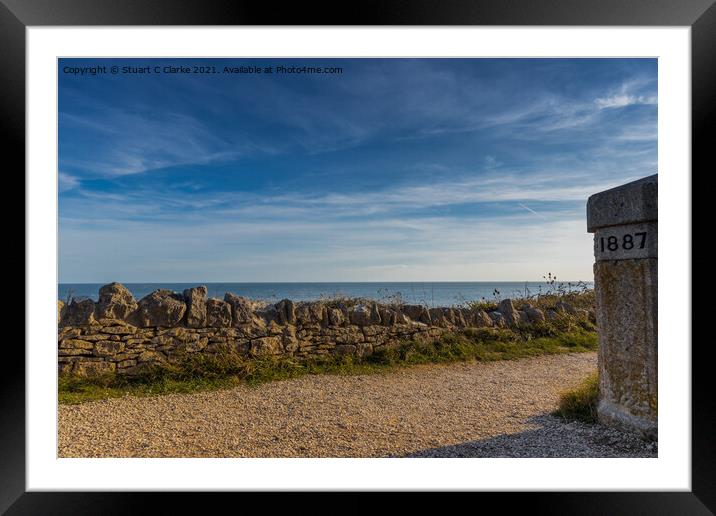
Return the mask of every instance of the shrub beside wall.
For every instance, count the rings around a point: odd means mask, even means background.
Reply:
[[[215,353],[228,349],[247,356],[291,356],[299,359],[330,354],[365,356],[384,347],[397,346],[403,340],[433,338],[447,331],[459,331],[467,328],[510,327],[529,325],[563,317],[580,319],[593,318],[593,313],[561,302],[545,310],[524,303],[518,311],[510,299],[502,300],[496,310],[488,311],[477,308],[429,308],[425,306],[400,304],[390,305],[358,300],[297,302],[286,299],[272,305],[226,293],[223,300],[207,297],[207,287],[201,286],[185,290],[182,294],[160,289],[137,301],[122,284],[112,283],[100,288],[98,302],[91,300],[73,301],[68,305],[58,300],[58,365],[60,373],[84,376],[108,372],[131,374],[140,370],[143,365],[171,361],[188,353]]]

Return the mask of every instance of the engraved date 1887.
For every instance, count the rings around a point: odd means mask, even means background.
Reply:
[[[645,248],[647,232],[637,232],[633,234],[626,233],[620,238],[616,236],[602,237],[600,239],[600,248],[602,252],[607,251],[616,251],[621,248],[625,250],[640,249]]]

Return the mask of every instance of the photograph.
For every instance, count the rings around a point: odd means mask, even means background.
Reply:
[[[657,286],[659,59],[644,57],[323,57],[58,57],[57,62],[57,458],[658,458]]]

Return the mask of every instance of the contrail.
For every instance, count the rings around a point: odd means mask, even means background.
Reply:
[[[545,216],[530,208],[521,203],[518,203],[519,206],[532,213],[544,219],[546,219],[546,217]]]

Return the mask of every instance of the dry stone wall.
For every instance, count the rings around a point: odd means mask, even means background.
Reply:
[[[532,306],[518,311],[510,299],[503,300],[496,311],[462,308],[430,308],[420,305],[386,305],[370,302],[354,304],[335,302],[296,302],[286,299],[272,305],[227,293],[223,299],[207,298],[207,288],[203,286],[187,289],[182,294],[160,289],[137,301],[123,284],[111,283],[100,288],[98,302],[89,299],[71,302],[68,306],[58,300],[58,366],[61,374],[73,373],[82,376],[110,372],[125,374],[137,373],[145,364],[165,363],[188,353],[215,353],[228,349],[248,356],[289,356],[303,358],[332,354],[366,356],[383,347],[395,346],[407,339],[433,338],[444,332],[469,328],[502,327],[530,324],[559,316],[559,312],[570,312],[581,317],[589,317],[585,310],[579,313],[568,305],[559,305],[545,312]]]

